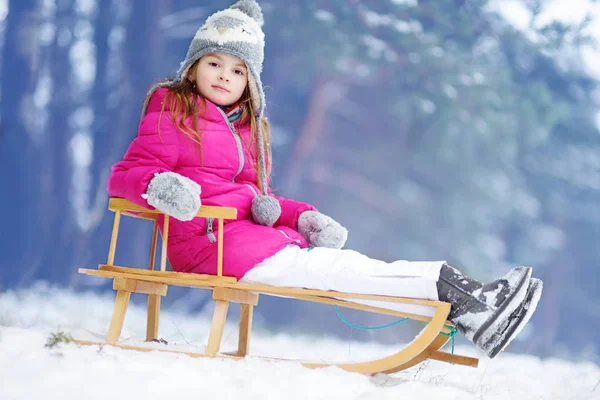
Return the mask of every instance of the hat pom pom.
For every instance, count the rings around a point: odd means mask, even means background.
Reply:
[[[255,20],[260,25],[258,26],[263,26],[264,20],[261,8],[259,4],[254,0],[240,0],[230,7],[232,8],[240,10]]]
[[[257,224],[267,226],[272,226],[279,218],[281,214],[281,208],[279,202],[274,197],[263,195],[253,198],[251,210],[253,218]]]

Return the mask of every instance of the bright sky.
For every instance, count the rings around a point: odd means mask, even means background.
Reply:
[[[578,24],[585,18],[586,13],[590,13],[595,22],[591,23],[588,28],[588,32],[600,42],[600,4],[595,4],[588,0],[553,0],[545,9],[542,15],[539,16],[536,22],[536,26],[540,26],[548,23],[552,21],[559,21],[572,24]],[[532,15],[523,4],[523,0],[497,0],[489,7],[501,14],[517,28],[528,33],[531,22]],[[582,56],[586,64],[589,73],[600,80],[600,49],[593,49],[589,48],[583,51]]]
[[[600,367],[590,362],[574,363],[554,358],[540,359],[530,356],[504,353],[491,361],[485,358],[472,346],[459,346],[456,353],[482,358],[478,370],[434,361],[388,376],[369,377],[346,372],[336,368],[311,370],[290,362],[268,362],[252,357],[242,361],[200,358],[156,352],[148,353],[128,351],[110,347],[63,345],[54,349],[43,348],[49,334],[60,330],[77,338],[101,340],[108,328],[114,298],[112,294],[76,294],[63,289],[49,289],[42,285],[27,290],[0,293],[0,400],[58,399],[63,400],[172,399],[176,400],[221,399],[249,400],[292,399],[396,400],[400,399],[493,400],[569,399],[590,400],[600,398]],[[259,303],[250,354],[285,356],[301,356],[306,359],[345,360],[367,359],[396,352],[398,347],[318,336],[279,334],[260,329],[261,308]],[[199,315],[188,315],[167,310],[163,310],[159,335],[170,342],[162,348],[182,348],[191,351],[203,350],[209,330],[210,307]],[[139,344],[145,334],[145,311],[141,306],[130,305],[122,337],[122,343]],[[236,326],[228,325],[224,334],[225,351],[236,347]]]

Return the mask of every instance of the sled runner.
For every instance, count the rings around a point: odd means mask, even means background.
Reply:
[[[117,292],[112,318],[105,342],[75,340],[79,345],[106,344],[128,349],[143,351],[163,351],[181,353],[194,357],[219,357],[239,359],[249,355],[250,337],[253,313],[260,294],[284,297],[400,317],[425,322],[425,326],[411,342],[394,354],[379,359],[361,362],[341,363],[329,363],[295,360],[310,368],[337,366],[348,371],[366,374],[393,373],[413,366],[427,359],[432,359],[466,366],[477,367],[479,359],[447,353],[440,350],[449,339],[453,325],[447,319],[451,304],[445,302],[389,296],[375,295],[240,283],[233,277],[223,276],[223,229],[224,219],[236,219],[236,208],[201,206],[197,217],[218,219],[218,248],[217,275],[204,275],[166,271],[169,216],[164,216],[163,236],[159,270],[155,268],[155,256],[158,240],[158,219],[160,211],[146,209],[121,198],[110,198],[109,209],[115,213],[107,263],[100,265],[98,269],[79,269],[79,273],[113,279],[113,287]],[[166,295],[168,286],[188,287],[211,290],[215,305],[211,329],[205,353],[185,352],[180,350],[160,349],[122,344],[118,343],[131,293],[140,293],[148,295],[148,305],[146,341],[152,341],[158,337],[161,297]],[[148,269],[118,266],[114,263],[121,214],[154,221]],[[240,304],[238,351],[231,353],[220,352],[221,340],[230,303]],[[435,311],[432,316],[397,311],[353,302],[353,300],[363,301],[370,300],[432,307]]]

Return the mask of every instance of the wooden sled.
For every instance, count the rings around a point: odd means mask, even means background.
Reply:
[[[412,319],[428,323],[415,339],[396,353],[386,357],[370,361],[346,363],[326,363],[295,360],[310,368],[320,368],[334,365],[348,371],[366,374],[393,373],[413,366],[427,359],[433,359],[477,368],[478,359],[439,351],[448,340],[452,323],[446,320],[451,306],[445,302],[377,295],[371,295],[297,288],[237,283],[236,278],[223,276],[223,220],[236,218],[236,208],[202,206],[196,216],[218,219],[218,272],[216,276],[166,271],[169,216],[164,217],[163,236],[159,270],[155,270],[155,256],[158,239],[158,210],[149,210],[119,198],[110,198],[109,209],[115,213],[107,263],[100,265],[98,269],[79,269],[80,273],[113,279],[113,288],[117,291],[113,315],[105,342],[74,340],[83,345],[111,345],[122,348],[143,351],[163,351],[187,354],[193,357],[219,357],[240,359],[248,355],[254,306],[258,303],[259,294],[279,296]],[[146,342],[158,338],[159,317],[161,297],[166,295],[168,286],[180,286],[212,290],[212,296],[215,301],[215,308],[207,346],[205,353],[188,352],[128,345],[118,343],[131,293],[142,293],[148,295]],[[115,253],[121,214],[154,221],[148,269],[133,268],[114,265]],[[239,335],[237,353],[220,353],[221,340],[230,303],[240,303]],[[373,300],[435,307],[436,311],[432,317],[395,311],[383,308],[355,303],[349,300]]]

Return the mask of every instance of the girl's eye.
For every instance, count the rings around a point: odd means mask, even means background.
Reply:
[[[239,75],[243,75],[242,76],[244,75],[244,71],[240,70],[235,70],[235,73]]]
[[[215,62],[209,62],[209,65],[213,67],[217,67],[219,65]]]

